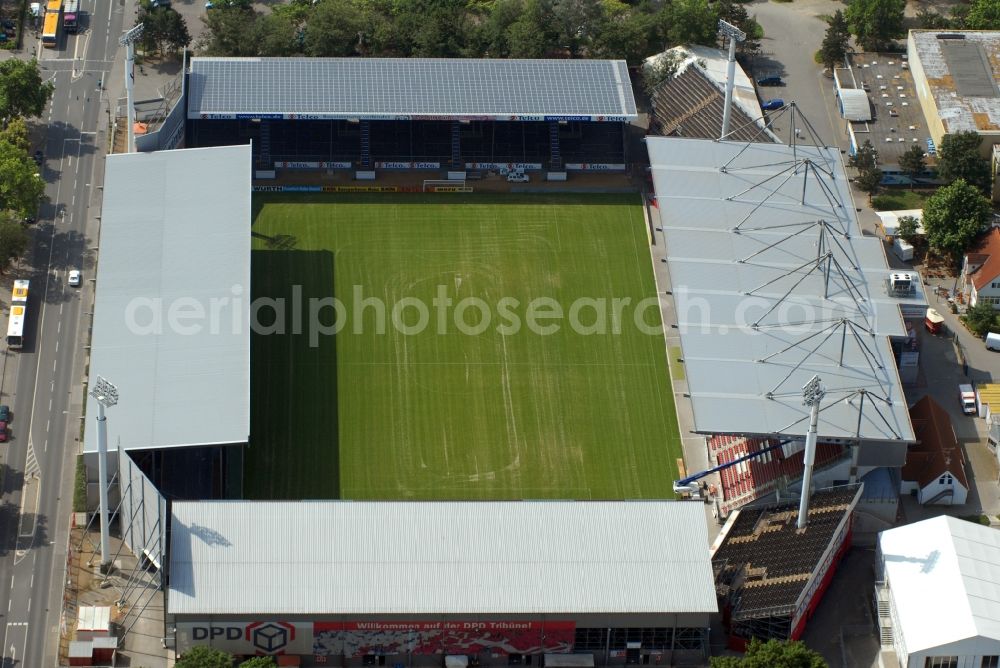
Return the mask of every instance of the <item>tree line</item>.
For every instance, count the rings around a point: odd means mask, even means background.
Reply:
[[[763,31],[740,0],[446,0],[294,0],[273,6],[269,12],[255,11],[250,0],[220,0],[205,14],[206,31],[198,46],[205,54],[218,56],[405,57],[524,58],[569,57],[626,59],[633,66],[668,46],[686,43],[718,44],[717,23],[720,17],[740,27],[749,35],[740,50],[747,54],[758,50]]]
[[[23,61],[11,58],[0,63],[0,272],[4,271],[13,260],[21,256],[28,248],[29,236],[24,224],[33,221],[44,193],[45,183],[41,173],[41,163],[32,152],[26,118],[40,116],[55,89],[51,82],[43,82],[37,61]]]

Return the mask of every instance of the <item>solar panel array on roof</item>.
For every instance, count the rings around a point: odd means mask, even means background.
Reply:
[[[952,39],[941,42],[941,50],[959,94],[966,97],[998,97],[998,91],[986,55],[980,45],[974,42]]]
[[[531,121],[557,120],[626,121],[638,115],[625,61],[586,60],[381,59],[339,58],[192,58],[190,67],[188,119],[258,118],[408,120],[437,119]]]

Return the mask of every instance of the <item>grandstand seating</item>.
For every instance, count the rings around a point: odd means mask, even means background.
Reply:
[[[540,163],[547,168],[553,156],[551,143],[557,136],[559,167],[564,163],[625,163],[624,135],[621,123],[575,122],[554,125],[544,122],[505,122],[478,121],[459,124],[461,160],[468,162],[523,162]],[[240,144],[253,140],[255,162],[262,168],[272,161],[345,161],[356,163],[363,153],[363,139],[360,124],[341,120],[273,120],[267,121],[197,119],[188,121],[187,145],[195,147]],[[445,166],[454,160],[453,146],[456,127],[451,121],[371,121],[368,141],[372,161],[439,162]]]
[[[723,515],[727,515],[734,510],[773,491],[780,484],[786,485],[801,479],[804,466],[803,462],[804,452],[800,451],[785,457],[780,447],[767,453],[720,471],[722,503],[720,509]],[[772,445],[775,441],[726,435],[715,435],[708,439],[709,456],[719,464],[732,461],[753,452],[758,452]],[[846,445],[819,443],[817,447],[815,466],[817,470],[836,463],[846,456]]]

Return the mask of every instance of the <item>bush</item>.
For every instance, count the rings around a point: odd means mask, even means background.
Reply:
[[[86,469],[83,456],[78,454],[76,465],[75,480],[73,502],[73,512],[87,512],[87,486]]]
[[[966,315],[962,318],[969,330],[979,337],[983,337],[993,328],[997,325],[997,312],[992,305],[982,302],[980,302],[966,310]]]
[[[973,523],[980,524],[986,526],[990,526],[990,520],[988,516],[984,514],[974,514],[970,515],[964,515],[959,518]]]

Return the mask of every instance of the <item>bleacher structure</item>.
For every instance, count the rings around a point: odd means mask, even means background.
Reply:
[[[794,441],[720,471],[720,488],[721,500],[719,506],[720,515],[724,517],[744,505],[775,491],[780,491],[801,480],[803,473],[803,441]],[[756,452],[761,452],[776,444],[774,440],[732,435],[715,435],[707,439],[709,455],[717,464],[723,464]],[[818,443],[814,468],[819,471],[850,459],[849,449],[845,444],[827,443]]]
[[[385,58],[194,58],[187,61],[187,146],[201,147],[253,142],[254,166],[259,170],[282,169],[440,170],[493,169],[502,164],[516,164],[527,170],[570,171],[626,171],[625,124],[638,116],[625,61],[579,60],[399,59]]]
[[[813,492],[808,514],[808,524],[804,530],[797,529],[798,501],[744,507],[731,515],[711,550],[716,589],[730,648],[742,651],[750,638],[787,640],[801,638],[806,623],[830,582],[841,558],[851,544],[852,514],[862,492],[862,485],[847,485]]]

